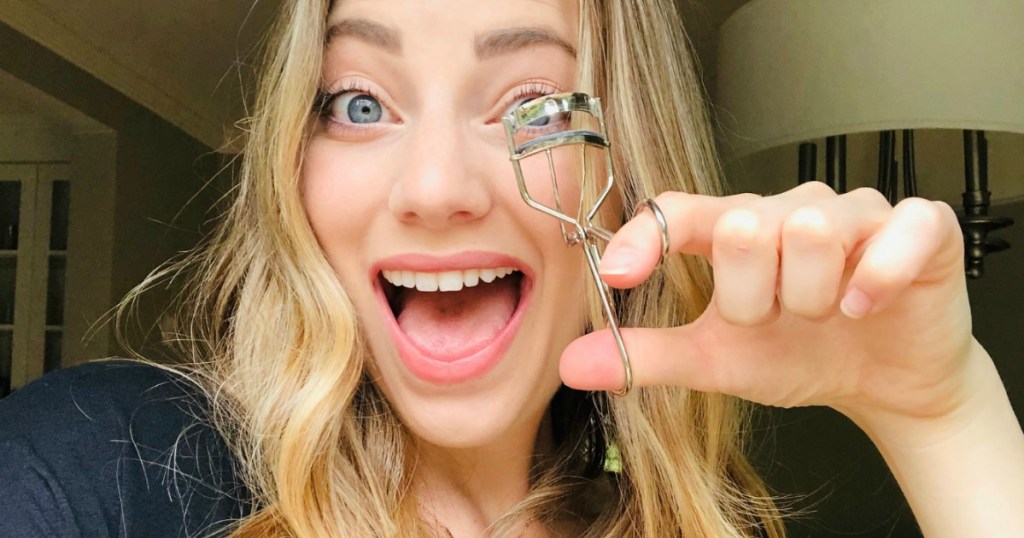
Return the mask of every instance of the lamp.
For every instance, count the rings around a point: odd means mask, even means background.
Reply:
[[[1024,134],[1024,2],[1016,0],[753,0],[730,17],[721,29],[715,102],[723,132],[723,152],[727,160],[742,161],[772,148],[798,145],[799,181],[806,181],[816,176],[816,146],[808,141],[825,138],[827,147],[826,179],[839,192],[846,191],[847,136],[878,132],[878,188],[894,202],[898,199],[897,162],[902,156],[904,196],[916,196],[918,172],[915,129],[962,129],[965,188],[961,221],[966,243],[965,271],[974,279],[982,275],[984,254],[1008,248],[1007,242],[987,237],[990,231],[1012,224],[1012,220],[987,215],[991,199],[988,189],[988,132]],[[1024,181],[1008,185],[1004,197],[1024,194]]]

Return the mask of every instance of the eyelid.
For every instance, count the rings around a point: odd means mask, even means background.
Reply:
[[[534,79],[525,81],[514,88],[514,96],[512,100],[515,101],[527,97],[545,95],[563,91],[557,86],[541,80]]]

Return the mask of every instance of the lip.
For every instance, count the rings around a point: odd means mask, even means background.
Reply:
[[[501,253],[474,251],[445,256],[422,254],[405,254],[382,259],[371,265],[370,277],[382,315],[401,359],[408,370],[419,379],[434,384],[451,385],[465,382],[482,377],[500,362],[518,332],[532,297],[533,273],[530,267],[521,260]],[[422,272],[436,272],[500,267],[511,267],[524,273],[518,306],[509,321],[492,340],[464,356],[453,359],[443,360],[422,349],[401,330],[392,311],[378,276],[382,270],[398,270]]]

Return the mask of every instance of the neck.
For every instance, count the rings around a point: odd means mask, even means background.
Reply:
[[[528,494],[530,483],[529,473],[535,462],[535,454],[546,453],[551,445],[550,423],[546,411],[535,419],[521,422],[520,431],[511,432],[499,441],[485,446],[453,449],[420,442],[418,446],[418,460],[415,472],[416,493],[424,509],[426,521],[433,521],[442,533],[446,531],[455,536],[482,536],[490,525],[509,511]]]

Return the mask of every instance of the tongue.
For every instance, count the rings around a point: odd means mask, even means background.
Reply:
[[[441,360],[453,361],[466,356],[481,348],[493,339],[509,321],[516,307],[519,285],[517,279],[505,277],[490,284],[482,283],[475,287],[464,289],[458,292],[438,292],[428,293],[411,290],[404,291],[404,302],[397,320],[400,327],[420,348]]]

